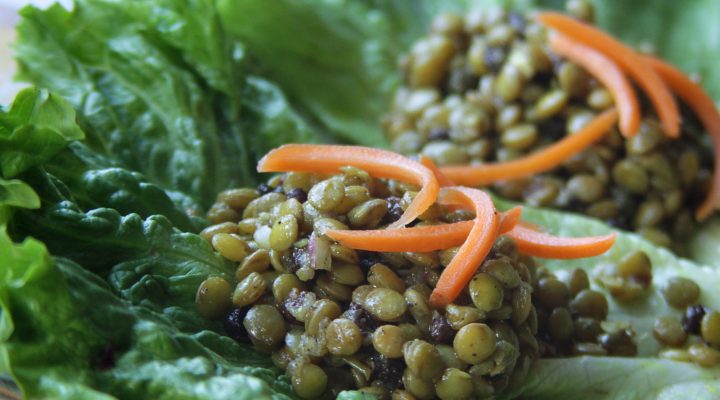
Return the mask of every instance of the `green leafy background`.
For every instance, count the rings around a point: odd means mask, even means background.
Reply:
[[[431,16],[442,10],[464,11],[490,1],[274,0],[78,0],[72,12],[55,5],[45,10],[28,7],[21,11],[17,49],[19,78],[37,86],[20,92],[12,104],[0,109],[0,369],[13,377],[23,395],[34,398],[136,398],[201,399],[293,397],[290,386],[264,355],[221,335],[218,323],[198,317],[192,301],[198,284],[209,275],[231,275],[232,265],[217,255],[196,233],[207,223],[202,216],[220,189],[258,183],[254,162],[268,150],[285,142],[343,142],[385,147],[378,122],[400,80],[396,59],[427,27]],[[514,385],[505,397],[548,398],[719,398],[720,370],[652,358],[658,346],[648,334],[654,315],[677,314],[655,293],[628,307],[612,303],[612,319],[633,321],[639,331],[640,357],[631,359],[591,357],[536,361],[526,381]],[[648,44],[689,73],[698,73],[712,96],[720,99],[720,70],[715,65],[720,48],[720,1],[704,0],[680,2],[603,0],[596,3],[599,23],[631,44]],[[711,221],[690,239],[692,261],[679,258],[628,233],[622,233],[612,251],[597,259],[544,262],[553,271],[611,263],[633,248],[642,248],[652,257],[656,288],[675,275],[690,276],[704,288],[702,302],[720,309],[717,239],[720,235],[720,221]],[[596,220],[565,213],[527,208],[524,216],[560,235],[604,234],[609,228]],[[562,7],[562,1],[495,1],[524,12],[534,7]],[[363,398],[359,392],[344,392],[342,399]],[[105,366],[108,353],[114,354],[114,368]]]

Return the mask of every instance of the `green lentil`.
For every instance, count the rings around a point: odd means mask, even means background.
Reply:
[[[608,303],[606,298],[599,292],[589,289],[584,289],[577,294],[570,302],[569,307],[572,313],[584,317],[593,318],[599,320],[603,320],[607,317],[608,311]]]
[[[375,288],[367,294],[363,304],[366,310],[381,321],[393,321],[401,318],[408,308],[403,295],[393,290],[385,288]]]
[[[458,357],[462,360],[470,364],[477,364],[483,361],[487,358],[495,351],[496,345],[495,333],[486,324],[478,323],[472,323],[465,326],[458,331],[454,339],[453,347]]]
[[[502,286],[500,282],[492,276],[486,273],[478,273],[470,282],[468,288],[473,303],[480,311],[487,312],[497,309],[502,305],[504,295]]]
[[[377,352],[388,358],[399,358],[403,356],[403,345],[405,342],[405,337],[402,329],[394,325],[384,325],[377,328],[372,335],[372,344]]]
[[[720,364],[720,351],[701,344],[693,344],[688,348],[688,352],[692,361],[700,366],[709,368]]]
[[[370,267],[367,279],[370,284],[376,287],[388,288],[402,294],[405,290],[405,283],[400,277],[387,266],[381,263],[376,263]]]
[[[349,319],[339,318],[334,320],[327,326],[326,330],[327,344],[329,352],[334,355],[345,356],[351,355],[355,353],[360,349],[363,340],[361,331],[355,323]]]
[[[238,283],[232,294],[232,303],[238,306],[245,306],[253,303],[259,299],[264,293],[267,288],[267,284],[265,280],[258,272],[253,272]]]
[[[327,179],[316,184],[308,191],[308,202],[318,210],[321,211],[330,211],[341,204],[344,198],[345,190],[341,182],[335,179]]]
[[[677,308],[684,309],[690,305],[696,303],[700,295],[700,288],[695,282],[687,278],[681,277],[671,277],[662,288],[661,291],[666,301],[672,306]]]
[[[471,376],[468,373],[455,368],[448,368],[443,373],[438,383],[436,383],[436,393],[439,398],[443,400],[467,399],[471,396],[473,389],[473,385]]]
[[[675,347],[683,345],[687,339],[687,334],[684,330],[678,319],[666,316],[664,317],[660,317],[655,320],[653,328],[653,335],[658,341],[669,346]]]
[[[212,238],[216,235],[221,233],[230,234],[234,234],[238,233],[238,224],[230,222],[224,222],[216,225],[212,225],[204,229],[200,232],[200,236],[209,242],[211,242]]]
[[[328,381],[327,375],[323,369],[316,365],[309,363],[303,363],[292,370],[291,379],[292,386],[295,393],[302,398],[309,399],[317,398],[325,391]]]
[[[508,148],[515,150],[526,150],[535,144],[538,138],[538,132],[536,126],[529,124],[520,124],[509,128],[501,134],[501,143]]]
[[[436,348],[429,343],[422,340],[415,339],[407,342],[403,345],[403,356],[408,369],[415,375],[420,378],[429,380],[437,378],[442,372],[444,368],[444,364]]]
[[[249,275],[254,272],[262,273],[269,269],[271,261],[270,258],[270,254],[267,250],[259,249],[247,256],[236,270],[235,277],[237,281],[242,281]]]
[[[255,305],[249,310],[244,319],[243,324],[250,338],[254,345],[264,350],[269,351],[273,350],[281,345],[285,336],[286,331],[284,321],[278,310],[273,305]]]
[[[217,318],[223,315],[231,306],[231,288],[229,283],[224,279],[220,277],[209,277],[201,283],[197,291],[195,300],[198,313],[206,318]]]
[[[706,313],[701,322],[701,335],[703,339],[708,345],[716,350],[720,350],[720,312],[715,311],[711,311]]]

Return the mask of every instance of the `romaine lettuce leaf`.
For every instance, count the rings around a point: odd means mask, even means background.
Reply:
[[[576,268],[584,268],[592,275],[593,270],[606,263],[614,263],[633,250],[641,250],[647,253],[653,264],[653,286],[647,295],[633,303],[625,304],[616,301],[607,293],[610,305],[609,320],[631,322],[637,332],[638,354],[636,358],[585,357],[539,360],[532,367],[527,380],[515,388],[513,395],[521,394],[533,398],[568,398],[582,395],[586,398],[642,399],[659,398],[668,399],[680,390],[676,385],[690,385],[699,400],[716,398],[719,392],[716,382],[720,379],[720,366],[710,369],[691,364],[653,358],[661,348],[652,335],[653,323],[658,316],[668,315],[679,318],[682,311],[669,307],[658,290],[673,276],[689,277],[701,287],[700,303],[715,309],[720,309],[720,270],[700,265],[678,257],[668,250],[653,245],[636,234],[619,231],[616,243],[607,253],[594,258],[575,260],[539,260],[542,265],[554,271],[570,270]],[[555,211],[524,207],[522,218],[545,228],[551,233],[562,236],[582,236],[607,234],[613,230],[600,221],[580,215]],[[508,208],[512,203],[496,200],[497,207]],[[603,291],[594,281],[594,288]]]
[[[287,104],[282,93],[261,78],[244,73],[243,47],[220,36],[217,25],[208,24],[217,13],[212,2],[176,1],[149,2],[99,1],[78,1],[73,11],[67,11],[57,4],[44,11],[29,7],[22,11],[17,50],[21,78],[51,89],[66,97],[79,112],[78,121],[88,136],[88,144],[93,150],[117,161],[119,166],[141,173],[161,188],[183,192],[204,207],[209,207],[217,192],[232,186],[256,183],[255,161],[281,141],[307,142],[319,139]]]
[[[11,178],[34,166],[45,162],[71,141],[83,139],[84,135],[75,122],[75,113],[72,107],[63,99],[46,91],[33,88],[27,88],[18,93],[12,105],[7,112],[0,113],[0,148],[4,149],[0,155],[0,173],[6,178]]]
[[[35,209],[40,207],[40,202],[39,198],[32,188],[24,182],[19,180],[5,180],[0,177],[0,225],[7,224],[12,215],[12,209],[16,207]]]
[[[116,297],[102,278],[66,259],[51,258],[42,243],[30,238],[21,244],[12,243],[4,230],[0,228],[0,256],[4,263],[0,275],[0,305],[2,312],[0,323],[0,370],[10,372],[25,396],[35,398],[109,399],[114,398],[157,399],[228,399],[287,398],[291,393],[287,382],[278,378],[266,356],[213,332],[183,333],[175,327],[173,317],[159,314]]]

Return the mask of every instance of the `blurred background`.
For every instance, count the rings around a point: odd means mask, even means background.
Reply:
[[[50,0],[39,0],[35,1],[21,0],[0,0],[0,104],[7,104],[12,100],[13,96],[22,85],[13,82],[13,78],[15,69],[13,58],[12,44],[15,37],[14,26],[18,19],[17,13],[19,9],[28,4],[32,4],[42,7],[46,7],[56,1]],[[57,1],[67,7],[73,2],[69,0]]]

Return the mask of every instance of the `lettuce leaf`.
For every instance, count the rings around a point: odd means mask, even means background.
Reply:
[[[282,94],[271,83],[243,72],[245,60],[242,46],[225,39],[216,24],[207,24],[218,16],[212,2],[194,1],[129,2],[108,0],[104,1],[79,1],[72,12],[55,5],[44,11],[30,7],[22,9],[17,50],[20,78],[51,89],[67,98],[79,112],[78,121],[88,136],[88,144],[92,150],[115,160],[119,166],[141,173],[159,187],[184,193],[203,207],[209,207],[217,192],[229,187],[256,183],[255,162],[262,155],[283,141],[305,142],[319,139],[287,104]]]
[[[616,263],[626,254],[634,250],[641,250],[647,253],[653,265],[653,289],[645,296],[629,305],[615,301],[608,293],[610,308],[608,320],[631,322],[637,332],[638,358],[597,357],[582,357],[539,360],[533,366],[527,380],[513,390],[510,395],[521,395],[533,398],[566,398],[582,395],[590,399],[612,398],[621,399],[654,398],[668,398],[690,384],[698,399],[712,399],[718,396],[718,385],[712,382],[720,380],[720,366],[711,369],[699,367],[693,364],[653,358],[661,348],[652,335],[653,322],[659,316],[668,315],[680,318],[681,312],[668,306],[659,291],[668,279],[675,276],[689,277],[701,287],[700,303],[715,309],[720,308],[720,270],[700,265],[678,257],[668,250],[653,245],[636,234],[619,231],[616,242],[609,252],[597,257],[577,260],[538,260],[542,265],[554,271],[564,271],[581,268],[591,271],[607,263]],[[522,219],[544,227],[551,233],[562,236],[582,236],[607,234],[613,230],[598,220],[579,215],[524,206]],[[496,199],[497,207],[508,208],[512,203]],[[593,288],[604,291],[593,281]]]
[[[0,147],[4,148],[0,156],[0,171],[5,178],[11,178],[36,165],[42,164],[64,147],[71,141],[83,139],[84,135],[75,123],[75,113],[71,106],[63,99],[46,91],[33,88],[27,88],[18,93],[9,111],[0,113]]]
[[[30,238],[21,244],[12,243],[3,228],[0,232],[0,256],[4,261],[0,283],[0,305],[2,312],[0,323],[0,369],[10,372],[25,396],[35,398],[89,398],[98,399],[125,398],[148,399],[226,399],[287,398],[291,393],[287,382],[278,378],[266,356],[213,332],[184,333],[175,328],[173,317],[160,314],[118,298],[101,278],[67,259],[51,258],[42,243]]]

